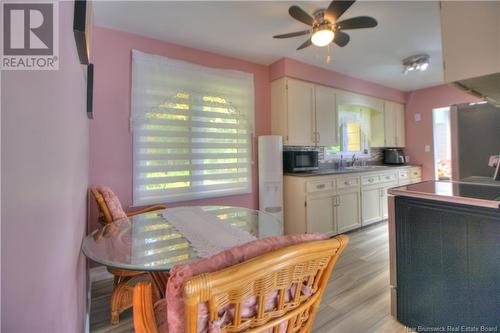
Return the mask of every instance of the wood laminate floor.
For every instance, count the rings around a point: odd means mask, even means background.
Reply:
[[[366,332],[375,333],[401,333],[409,331],[390,316],[389,271],[389,256],[387,223],[383,222],[349,233],[350,241],[342,256],[340,257],[331,277],[316,318],[313,331],[317,333],[362,333]],[[133,332],[132,312],[129,310],[121,315],[119,325],[110,326],[109,303],[113,280],[97,281],[92,285],[92,295],[90,325],[90,332],[107,332],[112,333]]]

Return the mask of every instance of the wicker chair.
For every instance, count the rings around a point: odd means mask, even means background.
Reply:
[[[219,331],[228,333],[233,332],[255,333],[267,331],[277,333],[286,326],[286,332],[310,332],[323,294],[336,261],[348,242],[348,237],[343,235],[332,239],[299,244],[280,249],[213,273],[202,274],[192,278],[184,285],[185,320],[187,333],[196,333],[198,322],[198,304],[205,304],[208,308],[208,321],[213,323],[219,319],[219,310],[224,307],[232,307],[234,315],[230,321],[222,324]],[[154,311],[154,295],[151,283],[141,282],[135,285],[133,298],[134,308],[134,325],[136,333],[159,333]],[[253,317],[242,317],[240,312],[243,301],[256,296],[257,304]],[[274,308],[266,311],[264,304],[266,295],[278,291]],[[285,293],[292,293],[287,302]],[[310,290],[303,294],[300,289]]]
[[[132,306],[133,285],[130,283],[133,278],[145,274],[144,272],[130,271],[110,268],[106,268],[114,277],[113,289],[111,299],[111,324],[114,325],[119,323],[119,315],[124,311]],[[100,192],[98,187],[91,187],[89,192],[97,203],[99,211],[99,222],[103,225],[111,223],[114,221],[111,213],[102,194]],[[125,213],[127,217],[134,216],[143,213],[167,208],[163,205],[155,205],[143,209]]]

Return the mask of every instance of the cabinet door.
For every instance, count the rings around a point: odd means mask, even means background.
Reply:
[[[385,101],[384,112],[384,147],[396,147],[396,117],[395,102]]]
[[[344,193],[337,195],[336,218],[337,233],[341,233],[347,231],[360,227],[361,223],[360,217],[360,194],[357,190],[356,192],[352,192]]]
[[[381,220],[383,215],[382,211],[381,200],[381,188],[374,188],[372,189],[366,189],[362,190],[362,225],[367,225]]]
[[[315,145],[314,136],[314,85],[304,82],[288,79],[287,82],[287,104],[288,138],[287,143],[290,145]]]
[[[395,125],[396,132],[395,135],[395,145],[398,147],[405,147],[405,117],[404,104],[394,103]]]
[[[388,199],[387,195],[388,187],[385,187],[380,189],[381,194],[381,198],[380,203],[381,201],[381,207],[382,217],[383,219],[387,219],[388,217]]]
[[[318,146],[330,146],[338,144],[338,127],[336,105],[335,91],[334,89],[322,86],[315,86],[315,112],[316,140]]]
[[[334,226],[334,204],[332,196],[327,196],[325,197],[309,197],[307,200],[306,214],[307,218],[307,232],[310,233],[314,232],[329,233],[335,233]]]
[[[384,112],[383,108],[380,110],[370,110],[370,131],[369,146],[374,148],[377,147],[385,147],[385,137]]]

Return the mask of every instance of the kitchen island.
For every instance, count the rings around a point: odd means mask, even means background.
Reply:
[[[390,252],[391,313],[403,324],[418,331],[439,331],[443,332],[482,331],[498,332],[500,328],[500,186],[462,182],[429,181],[389,189],[389,230]]]

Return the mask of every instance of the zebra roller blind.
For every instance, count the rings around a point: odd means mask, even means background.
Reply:
[[[210,68],[133,50],[132,59],[132,106],[131,125],[133,133],[134,186],[133,191],[134,205],[171,202],[204,198],[250,193],[252,181],[251,176],[254,105],[253,75],[236,71]]]

